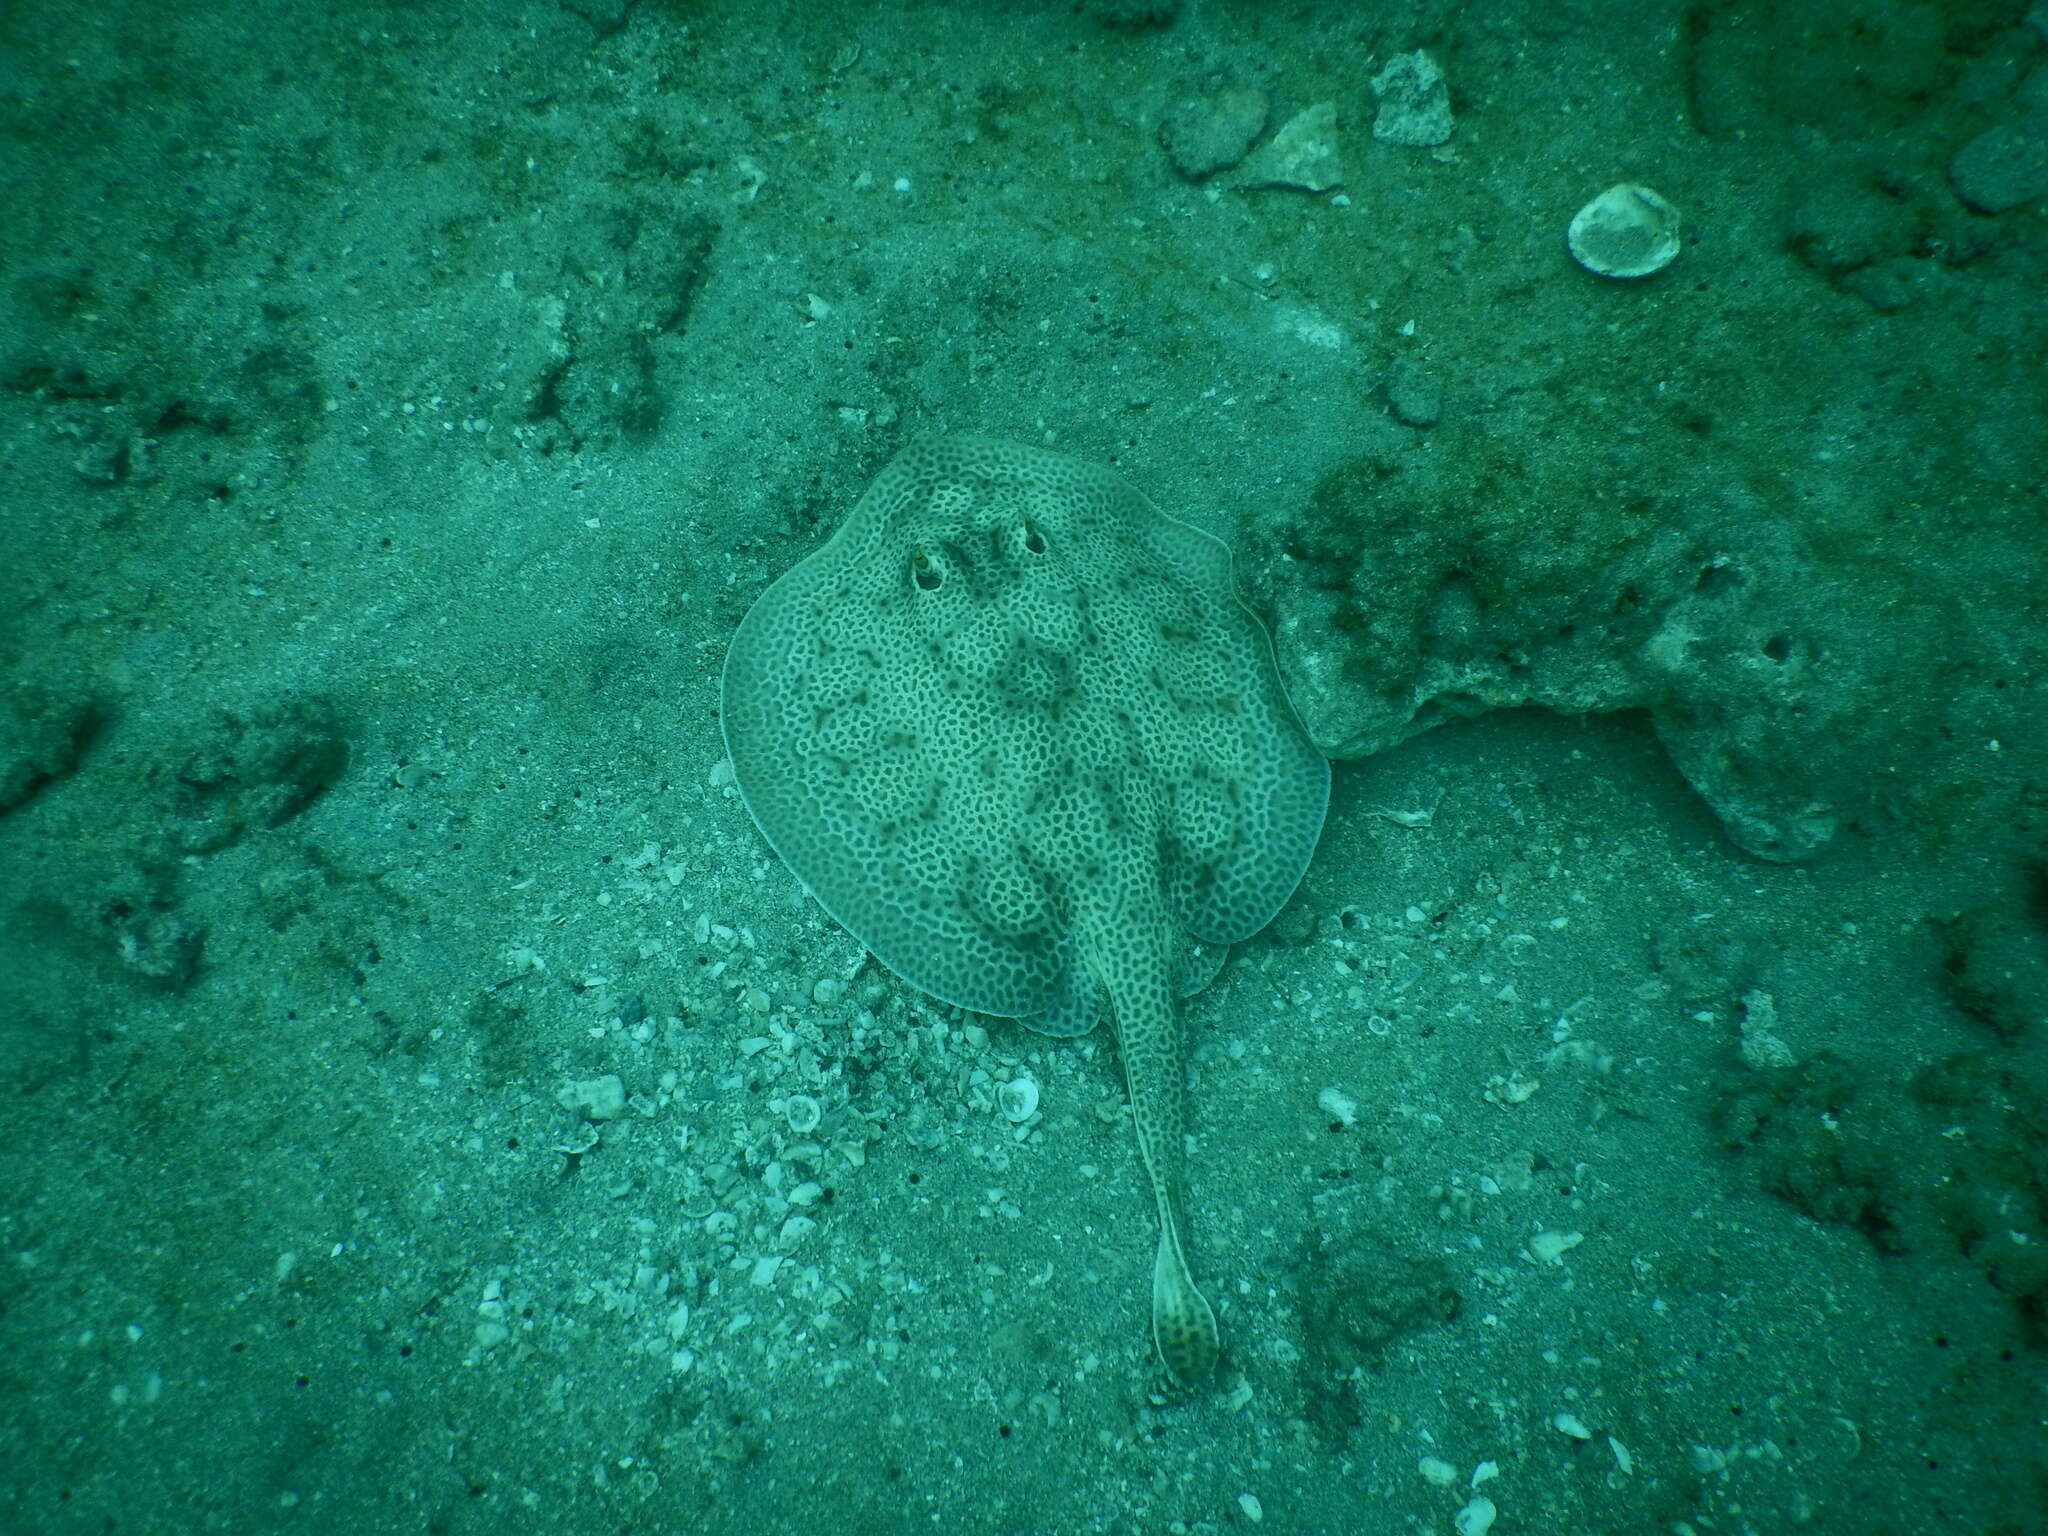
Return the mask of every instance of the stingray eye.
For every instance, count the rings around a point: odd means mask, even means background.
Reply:
[[[1034,524],[1024,524],[1023,537],[1024,548],[1032,554],[1043,554],[1047,548],[1046,540]]]
[[[911,560],[913,578],[917,586],[922,590],[929,591],[938,589],[942,584],[942,577],[927,555],[920,549],[914,553]]]

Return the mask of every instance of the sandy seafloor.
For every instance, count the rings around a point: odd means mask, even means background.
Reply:
[[[0,9],[0,1253],[0,1530],[58,1532],[1317,1532],[2022,1533],[2048,1530],[2048,1177],[2043,306],[2048,207],[1966,207],[1947,167],[1976,134],[2048,113],[2042,32],[2015,4],[1792,4],[1083,4],[10,4]],[[1189,1004],[1195,1262],[1220,1310],[1227,1357],[1213,1393],[1162,1392],[1144,1326],[1153,1229],[1109,1041],[1055,1042],[931,1003],[866,959],[765,848],[724,770],[716,687],[726,640],[754,595],[820,541],[911,433],[989,431],[1110,463],[1161,506],[1228,539],[1261,606],[1297,581],[1276,533],[1361,454],[1445,474],[1483,454],[1514,467],[1495,520],[1595,499],[1619,444],[1646,518],[1725,479],[1828,580],[1785,583],[1788,621],[1856,586],[1812,672],[1868,759],[1836,774],[1833,834],[1800,860],[1756,858],[1679,771],[1644,712],[1484,711],[1335,767],[1330,823],[1298,899]],[[1344,180],[1320,193],[1179,175],[1158,135],[1176,101],[1241,86],[1269,93],[1269,127],[1330,102]],[[1668,272],[1627,284],[1580,271],[1562,240],[1572,210],[1618,180],[1651,183],[1683,210],[1685,249]],[[1437,150],[1376,142],[1371,78],[1414,47],[1443,65],[1457,131]],[[1765,778],[1817,749],[1763,730],[1740,744]],[[1022,1073],[1040,1087],[1036,1119],[1012,1125],[993,1089]],[[1296,671],[1341,642],[1297,623],[1279,641]],[[1404,360],[1442,392],[1389,409]]]

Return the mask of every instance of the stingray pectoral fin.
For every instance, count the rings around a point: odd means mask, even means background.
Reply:
[[[1229,945],[1205,943],[1189,939],[1180,958],[1176,987],[1177,994],[1184,998],[1202,991],[1213,981],[1229,954]]]
[[[1077,966],[1069,969],[1062,981],[1062,985],[1043,1011],[1020,1016],[1020,1022],[1036,1033],[1053,1037],[1079,1037],[1091,1032],[1103,1013],[1102,1002],[1098,991],[1084,970]]]

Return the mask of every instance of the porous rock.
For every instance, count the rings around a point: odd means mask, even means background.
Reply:
[[[1427,53],[1419,50],[1395,56],[1370,83],[1379,104],[1372,132],[1377,141],[1407,147],[1426,147],[1446,144],[1453,132],[1453,120],[1442,70]]]

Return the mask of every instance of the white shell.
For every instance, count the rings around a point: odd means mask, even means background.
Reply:
[[[1612,186],[1581,208],[1570,223],[1567,234],[1571,254],[1584,268],[1604,276],[1624,279],[1645,276],[1661,270],[1674,259],[1680,250],[1678,210],[1651,188],[1627,183]]]
[[[1029,1076],[1021,1076],[996,1087],[996,1099],[999,1109],[1007,1119],[1020,1124],[1030,1119],[1037,1110],[1040,1096],[1038,1085]]]

